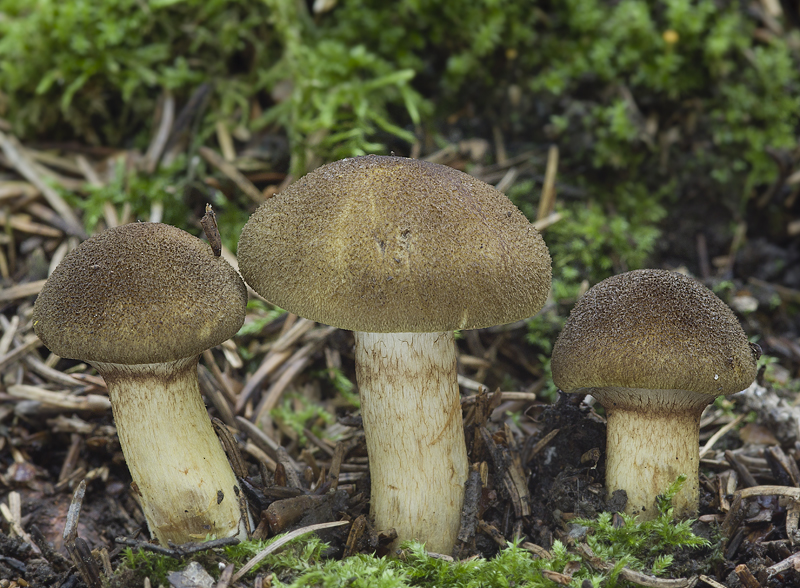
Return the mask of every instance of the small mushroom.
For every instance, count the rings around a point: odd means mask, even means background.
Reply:
[[[551,364],[554,383],[565,393],[591,394],[604,406],[607,416],[606,483],[608,494],[622,488],[628,495],[627,512],[648,520],[656,516],[655,499],[682,473],[688,478],[673,502],[676,515],[692,515],[698,511],[699,421],[704,408],[720,395],[734,394],[748,387],[755,378],[757,357],[733,312],[707,288],[682,274],[660,270],[636,270],[611,277],[590,288],[574,307],[554,346]]]
[[[238,252],[241,270],[248,284],[272,303],[304,317],[355,332],[356,373],[371,473],[371,511],[378,529],[396,528],[399,540],[422,540],[430,551],[451,553],[458,530],[468,465],[462,425],[453,330],[479,328],[511,322],[531,316],[543,306],[549,291],[551,273],[549,253],[539,233],[503,194],[475,178],[445,166],[400,157],[364,156],[330,163],[310,173],[258,208],[242,231]]]
[[[54,270],[37,299],[33,313],[34,331],[50,350],[60,356],[89,362],[105,378],[122,450],[151,532],[164,545],[204,540],[208,534],[219,538],[246,535],[244,522],[240,522],[239,486],[213,428],[200,394],[197,377],[198,354],[234,335],[243,323],[247,296],[243,281],[229,263],[213,255],[209,246],[190,234],[166,224],[137,223],[110,229],[82,243]]]

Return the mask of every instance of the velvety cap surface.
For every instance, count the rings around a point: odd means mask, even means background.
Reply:
[[[611,277],[595,285],[575,305],[553,349],[551,365],[554,383],[565,392],[574,392],[582,388],[611,387],[688,390],[703,394],[718,395],[732,394],[747,388],[756,377],[756,358],[736,317],[729,307],[703,285],[679,273],[660,270],[636,270]]]
[[[471,176],[442,165],[398,157],[366,156],[337,161],[311,172],[262,205],[244,227],[237,250],[241,272],[248,284],[272,303],[304,317],[340,328],[372,332],[432,332],[486,327],[531,317],[543,306],[550,288],[551,273],[549,252],[538,232],[504,194]]]
[[[50,350],[63,357],[93,361],[127,364],[158,363],[194,356],[234,335],[244,322],[247,293],[242,279],[226,261],[213,255],[211,248],[201,240],[175,227],[156,223],[133,223],[108,230],[82,243],[55,269],[36,300],[33,315],[34,331]]]

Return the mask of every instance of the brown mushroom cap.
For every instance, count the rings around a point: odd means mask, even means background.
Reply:
[[[442,165],[400,157],[366,156],[337,161],[311,172],[262,205],[244,227],[238,247],[240,268],[247,283],[272,303],[304,317],[349,330],[373,332],[433,332],[486,327],[530,317],[542,307],[550,290],[550,256],[541,236],[504,194],[471,176]]]
[[[554,383],[565,392],[574,392],[582,389],[607,387],[676,390],[686,390],[715,396],[735,393],[748,387],[756,376],[756,358],[735,314],[712,292],[696,281],[678,273],[660,270],[636,270],[611,277],[596,284],[576,304],[554,347],[551,364]]]
[[[247,298],[246,287],[236,271],[223,259],[214,256],[210,247],[199,239],[173,226],[155,223],[134,223],[108,230],[82,243],[55,269],[36,300],[33,315],[34,331],[50,350],[63,357],[128,365],[166,362],[194,356],[234,335],[243,323]]]

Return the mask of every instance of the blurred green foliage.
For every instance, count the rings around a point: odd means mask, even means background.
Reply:
[[[471,100],[486,117],[503,119],[498,111],[509,106],[508,89],[513,85],[523,93],[506,115],[522,130],[534,130],[537,122],[546,123],[549,139],[560,144],[571,162],[606,172],[604,185],[614,189],[640,175],[656,176],[662,143],[680,141],[692,147],[686,157],[673,159],[730,187],[769,181],[775,168],[763,148],[794,147],[800,102],[796,61],[788,40],[798,41],[795,34],[760,41],[754,34],[758,24],[737,2],[705,0],[627,0],[611,3],[594,0],[567,0],[559,3],[493,0],[437,2],[433,0],[406,0],[394,3],[389,11],[380,0],[343,0],[329,18],[321,19],[332,35],[351,43],[358,42],[401,67],[415,70],[428,95],[436,96],[441,113],[449,114]],[[586,173],[596,183],[599,175]]]
[[[3,112],[21,135],[77,137],[95,143],[123,145],[138,136],[140,147],[150,136],[138,134],[152,123],[158,95],[166,88],[185,100],[192,89],[206,81],[219,83],[214,116],[229,116],[239,109],[243,116],[253,95],[261,89],[258,84],[258,68],[277,60],[282,49],[269,24],[269,7],[251,0],[121,0],[113,3],[100,0],[0,0],[0,86],[3,90]]]
[[[794,149],[800,104],[797,31],[772,34],[741,3],[730,0],[620,0],[566,0],[558,3],[526,0],[399,0],[388,5],[378,0],[340,0],[330,12],[310,15],[307,2],[295,0],[61,0],[0,0],[0,113],[23,136],[74,137],[92,142],[143,147],[151,137],[153,113],[162,90],[169,89],[181,104],[205,81],[215,88],[199,134],[207,140],[220,117],[254,131],[266,128],[289,137],[292,173],[297,175],[325,161],[369,152],[408,151],[414,139],[443,132],[445,118],[458,112],[463,132],[488,135],[490,125],[502,128],[509,144],[542,150],[553,142],[561,148],[559,180],[572,188],[559,194],[559,206],[566,219],[548,229],[546,237],[553,253],[556,299],[572,297],[580,283],[644,265],[658,244],[658,225],[678,198],[699,198],[716,203],[729,218],[740,216],[753,189],[774,179],[776,165],[764,149]],[[532,183],[517,186],[511,196],[530,216],[539,191]]]
[[[207,130],[221,117],[256,129],[274,123],[282,127],[292,141],[294,173],[304,173],[309,149],[317,156],[316,162],[384,149],[373,137],[379,131],[407,142],[414,136],[391,119],[386,106],[395,103],[405,107],[407,119],[418,123],[426,105],[409,83],[415,72],[402,69],[365,48],[328,37],[310,19],[302,3],[284,0],[124,0],[112,3],[101,0],[0,0],[0,114],[13,122],[15,132],[23,136],[76,137],[94,143],[146,146],[158,97],[165,88],[184,101],[198,85],[210,81],[216,89],[203,128]],[[263,117],[251,112],[254,99],[267,107]],[[273,97],[270,93],[278,88],[288,89],[288,96]]]
[[[527,82],[530,90],[566,99],[566,105],[553,112],[555,137],[572,137],[570,153],[600,169],[621,171],[606,184],[636,181],[651,188],[658,183],[647,181],[647,176],[692,181],[706,176],[716,181],[718,190],[730,190],[739,199],[755,185],[773,179],[775,166],[764,147],[794,148],[800,103],[796,62],[786,38],[774,36],[766,43],[753,36],[758,23],[746,15],[738,2],[666,0],[656,3],[628,0],[613,4],[596,1],[570,0],[556,4],[548,14],[549,25],[537,40],[538,53],[521,57],[539,73]],[[591,137],[580,149],[574,139],[582,135]]]

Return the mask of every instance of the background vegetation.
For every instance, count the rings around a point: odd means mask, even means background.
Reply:
[[[756,186],[770,182],[777,170],[765,149],[794,149],[800,99],[797,62],[798,36],[772,34],[737,1],[625,0],[620,2],[500,0],[402,0],[389,7],[376,0],[341,0],[328,12],[312,15],[304,3],[291,0],[124,0],[112,3],[101,0],[1,0],[0,5],[0,112],[23,138],[74,139],[111,146],[147,146],[159,96],[166,88],[184,102],[201,83],[213,83],[213,94],[202,123],[199,140],[207,141],[217,119],[227,119],[254,131],[268,128],[286,134],[291,145],[292,170],[296,175],[323,161],[369,152],[409,152],[410,144],[425,133],[440,141],[449,137],[437,122],[460,112],[461,134],[488,135],[487,125],[500,125],[514,147],[558,144],[562,152],[560,180],[577,188],[568,207],[572,222],[555,227],[548,236],[562,270],[595,280],[615,269],[641,266],[657,240],[657,226],[671,200],[697,193],[716,201],[735,219]],[[538,192],[529,181],[512,192],[521,206],[536,200]]]
[[[399,0],[388,5],[378,0],[341,0],[328,3],[329,10],[313,12],[310,2],[289,0],[0,0],[0,113],[22,139],[76,140],[93,144],[145,149],[154,131],[154,113],[165,90],[183,105],[202,84],[211,84],[210,100],[195,128],[193,145],[213,144],[214,125],[221,120],[253,141],[278,135],[289,142],[289,171],[296,177],[325,161],[371,152],[408,154],[416,142],[423,155],[460,138],[491,137],[499,129],[511,154],[560,146],[558,210],[565,216],[545,233],[554,261],[555,299],[572,300],[585,279],[591,284],[613,273],[641,267],[669,249],[691,259],[694,243],[675,225],[686,221],[670,212],[694,206],[694,222],[706,223],[709,210],[716,220],[708,241],[712,256],[725,252],[749,202],[778,176],[777,156],[794,157],[800,100],[798,31],[785,29],[758,4],[726,0],[599,1],[483,0]],[[190,182],[198,166],[189,157],[151,175],[72,195],[90,227],[100,216],[103,201],[130,201],[134,214],[145,215],[154,199],[166,203],[166,222],[186,225]],[[231,246],[253,203],[218,193],[212,195]],[[544,169],[527,169],[508,193],[530,217],[534,217]],[[558,328],[558,320],[533,328],[532,339]],[[670,240],[663,227],[681,236]]]

